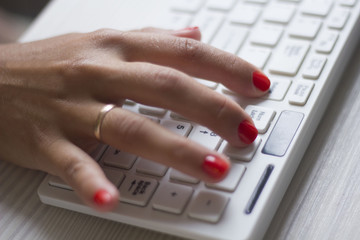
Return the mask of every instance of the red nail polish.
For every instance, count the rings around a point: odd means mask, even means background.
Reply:
[[[270,81],[267,76],[266,76],[262,73],[258,71],[254,72],[253,73],[253,83],[255,86],[257,88],[262,91],[267,91],[270,87]]]
[[[193,27],[187,27],[176,31],[176,32],[191,31],[197,30],[200,28],[196,26]]]
[[[213,178],[218,179],[220,178],[228,171],[229,167],[229,163],[225,160],[218,157],[214,155],[207,155],[204,160],[202,166],[203,170],[209,175]]]
[[[195,27],[188,27],[183,29],[186,30],[190,30],[188,31],[192,30],[196,30],[200,28],[197,26],[193,26]]]
[[[94,202],[99,206],[103,206],[106,205],[111,202],[112,196],[105,190],[101,189],[96,192],[93,198]]]
[[[238,131],[238,135],[241,141],[242,141],[247,144],[251,144],[256,138],[258,134],[258,131],[252,123],[246,120],[239,124]]]

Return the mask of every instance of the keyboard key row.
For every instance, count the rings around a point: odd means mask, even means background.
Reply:
[[[121,194],[120,202],[127,203],[143,207],[147,205],[152,198],[153,209],[162,211],[173,214],[181,214],[190,200],[194,192],[194,188],[169,182],[159,184],[157,180],[140,176],[132,175],[126,176],[121,172],[105,168],[104,171],[109,179],[118,186],[120,185],[119,190]],[[229,198],[217,193],[204,190],[197,192],[195,197],[191,201],[188,213],[189,217],[203,221],[215,223],[219,220],[225,209]],[[234,167],[233,173],[230,173],[231,179],[219,184],[212,186],[215,188],[234,191],[244,172],[245,168],[239,165]],[[73,189],[60,179],[59,177],[51,176],[49,180],[50,187],[51,186],[72,191]]]

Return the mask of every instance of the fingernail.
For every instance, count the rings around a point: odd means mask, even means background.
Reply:
[[[271,85],[269,78],[262,73],[258,71],[254,71],[256,72],[253,72],[253,83],[255,86],[257,88],[262,91],[267,91],[270,87],[270,83]]]
[[[239,124],[238,131],[238,135],[241,141],[242,141],[247,144],[251,144],[256,138],[258,134],[258,131],[252,123],[246,120],[245,120]]]
[[[198,30],[200,28],[197,26],[193,26],[195,27],[188,27],[181,29],[175,31],[175,32],[179,32],[190,31]]]
[[[224,174],[228,171],[229,167],[229,162],[221,158],[214,155],[207,155],[204,160],[202,166],[203,170],[209,175],[213,178],[218,179],[224,176]]]
[[[94,202],[99,206],[104,206],[110,203],[112,198],[112,196],[106,190],[102,189],[96,192],[93,198]]]

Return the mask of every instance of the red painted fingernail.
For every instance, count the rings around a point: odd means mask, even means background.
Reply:
[[[177,31],[177,32],[188,31],[198,30],[200,28],[197,26],[193,26],[195,27],[188,27],[178,30]]]
[[[238,135],[241,141],[242,141],[247,144],[251,144],[256,138],[258,134],[258,131],[252,123],[246,120],[239,124],[238,131]]]
[[[253,73],[253,83],[255,86],[257,88],[262,91],[267,91],[270,87],[270,83],[271,85],[269,78],[262,73],[258,71],[254,72]]]
[[[185,30],[190,30],[188,31],[192,30],[190,31],[194,30],[198,30],[200,28],[197,26],[193,26],[195,27],[189,27],[182,29]]]
[[[93,198],[94,202],[99,206],[103,206],[109,204],[111,202],[112,196],[105,190],[101,189],[96,192]]]
[[[204,160],[202,166],[203,170],[209,175],[213,178],[217,179],[222,178],[229,168],[229,164],[228,161],[214,155],[207,155]]]

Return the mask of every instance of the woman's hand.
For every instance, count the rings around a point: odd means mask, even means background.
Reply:
[[[42,170],[61,177],[69,184],[88,205],[103,211],[110,210],[117,204],[119,196],[117,188],[111,184],[95,161],[87,154],[99,143],[94,134],[94,128],[100,111],[106,104],[114,104],[118,107],[108,112],[101,126],[101,141],[123,151],[133,153],[169,166],[206,181],[218,181],[224,177],[229,167],[229,163],[226,157],[172,133],[147,118],[120,108],[125,98],[141,103],[172,110],[211,129],[234,146],[242,147],[252,142],[258,134],[251,119],[238,104],[194,81],[192,77],[197,77],[219,82],[238,93],[250,97],[256,97],[264,94],[270,86],[269,80],[255,67],[235,56],[206,45],[200,42],[200,31],[196,28],[189,28],[178,31],[166,31],[155,29],[145,29],[140,31],[124,32],[112,30],[102,30],[85,34],[71,34],[35,42],[0,46],[0,112],[0,159],[10,161],[25,167]]]

